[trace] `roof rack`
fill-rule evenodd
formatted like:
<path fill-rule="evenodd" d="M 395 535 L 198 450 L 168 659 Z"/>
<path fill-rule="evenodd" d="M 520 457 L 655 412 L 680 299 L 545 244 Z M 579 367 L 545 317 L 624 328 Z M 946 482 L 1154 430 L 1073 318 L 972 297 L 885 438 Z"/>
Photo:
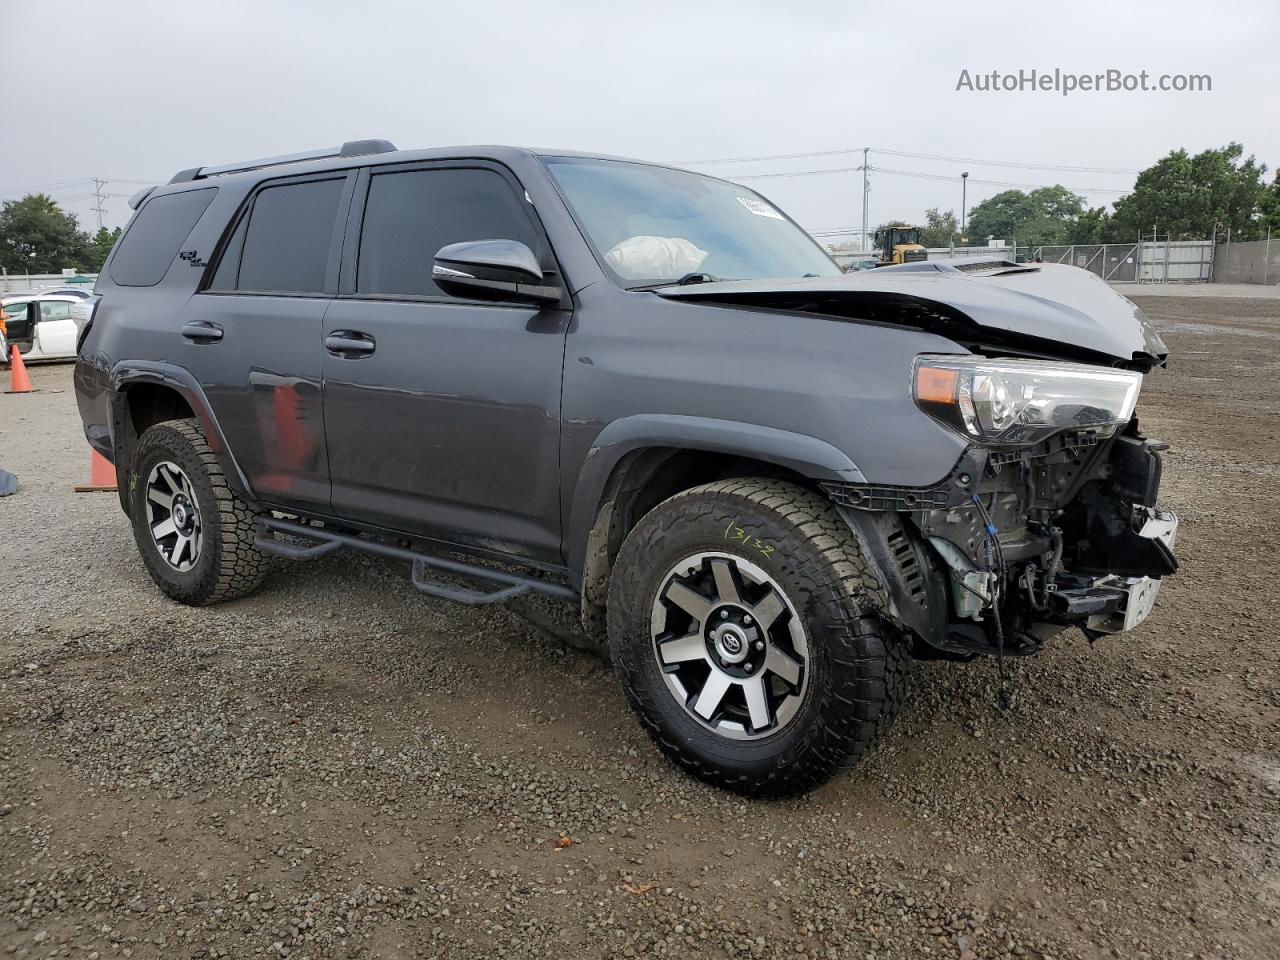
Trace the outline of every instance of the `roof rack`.
<path fill-rule="evenodd" d="M 398 149 L 390 141 L 383 139 L 368 139 L 344 142 L 340 147 L 322 149 L 222 165 L 191 168 L 180 171 L 170 180 L 171 184 L 188 182 L 209 177 L 249 171 L 274 166 L 312 160 L 360 156 L 393 152 Z"/>

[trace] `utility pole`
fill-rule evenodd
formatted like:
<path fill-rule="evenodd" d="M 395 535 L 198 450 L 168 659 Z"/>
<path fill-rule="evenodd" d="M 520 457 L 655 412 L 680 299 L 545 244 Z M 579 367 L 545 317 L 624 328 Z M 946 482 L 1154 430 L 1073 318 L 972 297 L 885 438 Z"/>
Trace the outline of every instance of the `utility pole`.
<path fill-rule="evenodd" d="M 96 204 L 92 209 L 97 215 L 97 220 L 99 231 L 104 227 L 103 217 L 106 212 L 104 205 L 106 196 L 104 189 L 108 181 L 104 178 L 92 178 L 95 185 L 94 197 Z"/>
<path fill-rule="evenodd" d="M 962 213 L 960 231 L 962 245 L 965 241 L 966 220 L 967 206 L 967 179 L 970 173 L 966 171 L 961 173 L 962 185 Z"/>
<path fill-rule="evenodd" d="M 1263 265 L 1263 284 L 1269 284 L 1269 264 L 1271 240 L 1271 226 L 1268 224 Z"/>
<path fill-rule="evenodd" d="M 1215 220 L 1211 233 L 1209 253 L 1209 260 L 1206 281 L 1212 281 L 1214 278 L 1214 272 L 1216 257 L 1216 232 L 1219 224 Z"/>
<path fill-rule="evenodd" d="M 862 247 L 864 252 L 869 251 L 868 230 L 868 198 L 869 194 L 868 161 L 869 147 L 864 147 L 864 160 L 861 168 L 863 173 L 862 222 Z"/>

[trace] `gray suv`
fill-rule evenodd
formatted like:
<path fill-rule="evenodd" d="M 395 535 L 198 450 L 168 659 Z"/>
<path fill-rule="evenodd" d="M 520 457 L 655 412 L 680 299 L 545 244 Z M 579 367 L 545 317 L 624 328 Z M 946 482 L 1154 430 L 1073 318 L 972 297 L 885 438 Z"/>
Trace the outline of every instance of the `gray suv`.
<path fill-rule="evenodd" d="M 332 150 L 186 171 L 131 200 L 136 212 L 102 272 L 78 347 L 76 394 L 89 443 L 113 463 L 143 563 L 166 596 L 193 605 L 233 599 L 259 587 L 273 557 L 308 558 L 346 547 L 404 559 L 423 593 L 479 605 L 539 593 L 577 604 L 588 635 L 606 642 L 634 709 L 661 749 L 697 777 L 757 796 L 807 790 L 866 754 L 900 709 L 911 659 L 1030 655 L 1067 627 L 1094 637 L 1132 629 L 1149 614 L 1161 578 L 1174 572 L 1175 516 L 1156 507 L 1162 445 L 1143 437 L 1133 412 L 1143 379 L 1167 354 L 1144 314 L 1089 273 L 1070 266 L 928 261 L 846 275 L 794 222 L 761 195 L 736 184 L 664 166 L 575 154 L 492 147 L 399 151 L 384 141 L 354 141 Z"/>

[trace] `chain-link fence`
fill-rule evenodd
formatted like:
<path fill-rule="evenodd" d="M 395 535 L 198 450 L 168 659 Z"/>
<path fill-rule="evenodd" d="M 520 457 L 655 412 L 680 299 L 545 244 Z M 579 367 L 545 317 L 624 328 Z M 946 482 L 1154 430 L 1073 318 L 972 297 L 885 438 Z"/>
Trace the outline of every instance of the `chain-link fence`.
<path fill-rule="evenodd" d="M 1214 246 L 1211 241 L 1147 241 L 1121 244 L 1023 245 L 1013 242 L 1000 246 L 928 248 L 928 260 L 943 260 L 977 258 L 1006 260 L 1016 262 L 1040 262 L 1069 264 L 1092 272 L 1107 282 L 1206 282 L 1213 278 Z M 846 270 L 876 259 L 877 253 L 856 253 L 841 251 L 833 255 Z"/>
<path fill-rule="evenodd" d="M 1140 254 L 1136 243 L 1124 244 L 1085 244 L 1054 246 L 1040 246 L 1029 248 L 1029 259 L 1053 263 L 1063 263 L 1086 269 L 1107 281 L 1130 282 L 1138 279 Z"/>
<path fill-rule="evenodd" d="M 1212 241 L 1144 241 L 1124 244 L 1103 244 L 1047 245 L 1029 248 L 1030 259 L 1046 262 L 1065 263 L 1089 270 L 1108 282 L 1208 282 L 1213 276 L 1214 246 Z"/>

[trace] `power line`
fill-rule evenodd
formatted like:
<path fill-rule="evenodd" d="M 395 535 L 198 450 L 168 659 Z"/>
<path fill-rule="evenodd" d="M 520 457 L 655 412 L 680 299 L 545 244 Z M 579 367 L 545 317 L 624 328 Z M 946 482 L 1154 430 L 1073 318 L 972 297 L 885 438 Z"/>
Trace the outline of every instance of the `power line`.
<path fill-rule="evenodd" d="M 849 148 L 801 153 L 712 159 L 702 160 L 688 160 L 670 161 L 676 165 L 709 165 L 725 163 L 752 162 L 798 159 L 859 153 L 863 152 L 864 148 Z"/>
<path fill-rule="evenodd" d="M 1077 193 L 1100 193 L 1123 194 L 1131 191 L 1127 189 L 1092 187 L 1067 186 L 1060 184 L 1048 184 L 1004 181 L 969 178 L 970 183 L 997 187 L 1037 189 L 1050 186 L 1060 186 Z M 815 170 L 779 172 L 735 176 L 733 180 L 747 180 L 800 177 L 861 172 L 865 168 L 859 166 L 855 167 L 830 168 Z M 947 182 L 954 182 L 959 178 L 953 175 L 895 169 L 869 165 L 866 169 L 870 172 Z"/>
<path fill-rule="evenodd" d="M 827 168 L 816 170 L 776 172 L 733 176 L 733 180 L 745 180 L 800 177 L 829 174 L 862 172 L 864 167 L 860 165 L 855 167 Z M 873 171 L 880 171 L 879 167 L 867 167 Z"/>
<path fill-rule="evenodd" d="M 1051 164 L 1031 162 L 998 160 L 985 160 L 966 157 L 920 153 L 875 147 L 845 148 L 801 153 L 674 161 L 675 164 L 697 166 L 727 163 L 758 162 L 814 158 L 861 153 L 867 151 L 889 155 L 937 161 L 954 162 L 982 166 L 1125 175 L 1135 175 L 1141 171 L 1135 169 Z"/>
<path fill-rule="evenodd" d="M 38 190 L 47 191 L 55 202 L 65 207 L 77 205 L 86 200 L 93 201 L 88 209 L 96 218 L 98 230 L 104 229 L 105 219 L 108 214 L 107 200 L 115 198 L 126 199 L 133 194 L 107 190 L 108 184 L 135 185 L 152 185 L 157 181 L 138 180 L 126 178 L 102 177 L 90 177 L 76 180 L 63 181 L 10 191 L 8 197 L 27 195 Z M 91 192 L 69 193 L 82 185 L 92 185 Z M 6 194 L 0 192 L 0 202 L 13 202 L 5 200 Z"/>
<path fill-rule="evenodd" d="M 150 186 L 160 182 L 153 180 L 140 180 L 110 177 L 105 178 L 95 177 L 86 177 L 78 179 L 54 182 L 26 187 L 0 190 L 0 197 L 10 197 L 29 194 L 36 191 L 56 193 L 92 183 L 95 187 L 95 192 L 100 192 L 103 185 L 110 183 Z"/>
<path fill-rule="evenodd" d="M 1098 173 L 1125 175 L 1135 175 L 1142 171 L 1135 169 L 1098 167 L 1074 165 L 1059 165 L 1012 161 L 990 161 L 964 157 L 937 155 L 899 151 L 886 148 L 871 148 L 872 152 L 890 155 L 940 161 L 967 163 L 975 165 L 1058 171 Z"/>
<path fill-rule="evenodd" d="M 1048 186 L 1062 186 L 1066 189 L 1079 193 L 1103 193 L 1124 194 L 1131 191 L 1127 189 L 1092 187 L 1073 187 L 1060 184 L 1043 184 L 989 180 L 969 178 L 970 183 L 1004 187 L 1037 189 Z M 953 175 L 926 173 L 918 171 L 908 171 L 877 167 L 871 167 L 873 171 L 902 176 L 914 177 L 949 182 L 954 182 L 957 178 Z"/>
<path fill-rule="evenodd" d="M 8 196 L 46 190 L 66 189 L 81 184 L 89 182 L 91 178 L 85 178 L 46 183 L 22 188 L 13 188 L 0 191 L 0 196 Z"/>

